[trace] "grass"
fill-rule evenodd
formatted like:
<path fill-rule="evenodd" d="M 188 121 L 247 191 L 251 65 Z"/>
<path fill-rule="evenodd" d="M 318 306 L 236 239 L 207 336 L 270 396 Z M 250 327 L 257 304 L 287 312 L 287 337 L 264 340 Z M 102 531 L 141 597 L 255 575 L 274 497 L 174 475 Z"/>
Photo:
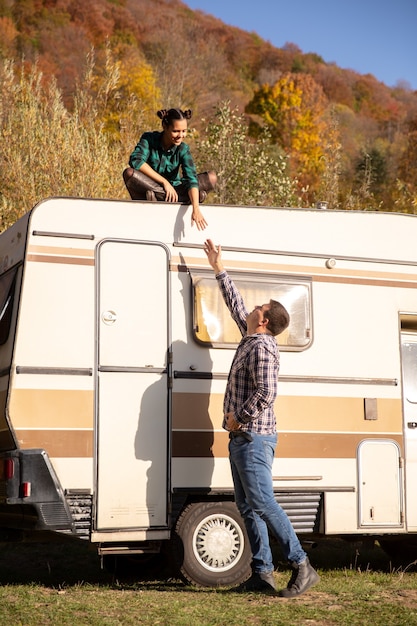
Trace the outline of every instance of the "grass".
<path fill-rule="evenodd" d="M 252 593 L 237 593 L 228 589 L 205 589 L 189 587 L 176 578 L 147 579 L 120 581 L 101 568 L 96 552 L 83 543 L 45 544 L 0 544 L 0 623 L 10 626 L 59 626 L 78 624 L 82 626 L 144 625 L 148 626 L 232 626 L 244 624 L 251 626 L 340 626 L 386 626 L 390 624 L 397 626 L 417 626 L 417 573 L 412 569 L 394 569 L 383 551 L 378 547 L 371 549 L 365 545 L 325 540 L 309 554 L 321 577 L 320 583 L 300 598 L 287 600 L 272 596 Z M 285 587 L 290 574 L 282 563 L 278 563 L 276 578 L 277 586 Z"/>

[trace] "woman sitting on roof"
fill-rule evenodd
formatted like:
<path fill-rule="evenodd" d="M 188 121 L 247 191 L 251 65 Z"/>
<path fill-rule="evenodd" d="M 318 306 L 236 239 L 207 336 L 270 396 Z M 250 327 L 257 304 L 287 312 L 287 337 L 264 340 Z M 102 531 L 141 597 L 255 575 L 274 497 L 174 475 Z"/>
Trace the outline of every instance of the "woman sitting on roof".
<path fill-rule="evenodd" d="M 196 223 L 198 230 L 206 229 L 207 223 L 200 210 L 199 204 L 205 200 L 209 191 L 213 190 L 217 182 L 216 172 L 212 171 L 197 174 L 189 146 L 183 141 L 187 132 L 187 120 L 191 118 L 191 110 L 183 111 L 179 109 L 159 110 L 157 114 L 162 121 L 162 132 L 156 131 L 144 132 L 130 157 L 129 162 L 130 167 L 124 170 L 123 177 L 132 200 L 144 200 L 172 202 L 179 202 L 183 204 L 192 204 L 192 212 L 191 223 Z"/>

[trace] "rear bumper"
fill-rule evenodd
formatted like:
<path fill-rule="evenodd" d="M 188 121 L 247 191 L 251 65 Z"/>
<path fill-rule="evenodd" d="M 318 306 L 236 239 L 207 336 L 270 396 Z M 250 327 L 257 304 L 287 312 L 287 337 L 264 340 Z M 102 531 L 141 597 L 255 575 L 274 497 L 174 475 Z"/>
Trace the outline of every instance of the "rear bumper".
<path fill-rule="evenodd" d="M 47 453 L 41 449 L 31 449 L 27 450 L 14 450 L 0 454 L 0 527 L 27 530 L 43 530 L 63 532 L 71 534 L 75 533 L 75 525 L 64 492 L 56 475 Z"/>

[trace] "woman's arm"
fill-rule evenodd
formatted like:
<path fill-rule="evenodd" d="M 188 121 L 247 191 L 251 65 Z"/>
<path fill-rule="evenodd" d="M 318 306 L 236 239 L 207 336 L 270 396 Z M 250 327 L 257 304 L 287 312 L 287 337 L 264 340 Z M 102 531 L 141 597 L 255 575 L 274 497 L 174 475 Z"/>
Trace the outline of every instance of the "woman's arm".
<path fill-rule="evenodd" d="M 193 226 L 194 222 L 199 230 L 203 230 L 207 227 L 207 223 L 204 217 L 201 212 L 199 205 L 199 189 L 193 186 L 188 192 L 192 206 L 192 210 L 191 223 Z"/>

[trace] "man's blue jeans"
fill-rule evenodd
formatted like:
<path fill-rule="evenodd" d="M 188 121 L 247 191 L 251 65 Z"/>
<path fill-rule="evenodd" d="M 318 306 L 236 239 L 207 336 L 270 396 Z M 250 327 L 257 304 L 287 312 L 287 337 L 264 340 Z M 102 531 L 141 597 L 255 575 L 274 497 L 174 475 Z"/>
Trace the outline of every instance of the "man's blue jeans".
<path fill-rule="evenodd" d="M 272 535 L 279 541 L 284 556 L 287 560 L 298 564 L 305 560 L 306 554 L 302 548 L 297 536 L 287 515 L 275 499 L 273 490 L 272 471 L 272 466 L 277 439 L 277 435 L 261 435 L 251 433 L 252 442 L 241 436 L 231 438 L 229 444 L 229 454 L 234 485 L 236 505 L 243 518 L 251 547 L 253 560 L 252 567 L 253 571 L 259 573 L 273 572 L 274 566 L 269 542 L 268 527 Z"/>

